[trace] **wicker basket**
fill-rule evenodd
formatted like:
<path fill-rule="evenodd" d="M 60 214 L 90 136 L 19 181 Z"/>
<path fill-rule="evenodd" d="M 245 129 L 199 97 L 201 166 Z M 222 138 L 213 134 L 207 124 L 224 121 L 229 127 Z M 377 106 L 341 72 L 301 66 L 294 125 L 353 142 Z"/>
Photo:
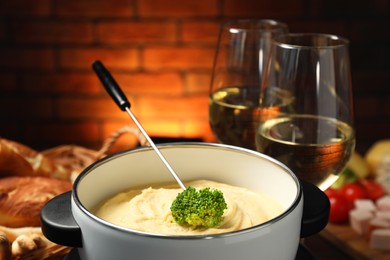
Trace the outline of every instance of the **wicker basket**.
<path fill-rule="evenodd" d="M 102 146 L 99 150 L 93 150 L 85 148 L 80 146 L 74 145 L 64 145 L 56 147 L 40 152 L 45 156 L 53 160 L 57 164 L 62 166 L 71 171 L 76 175 L 80 173 L 87 166 L 107 155 L 111 148 L 123 134 L 131 134 L 135 136 L 138 140 L 141 145 L 146 145 L 148 144 L 145 138 L 142 134 L 139 129 L 128 125 L 125 126 L 120 128 L 108 137 L 104 142 Z"/>
<path fill-rule="evenodd" d="M 20 259 L 24 260 L 41 259 L 53 260 L 58 259 L 63 259 L 65 255 L 69 253 L 70 248 L 52 243 L 44 237 L 39 227 L 33 227 L 11 228 L 0 225 L 0 260 L 11 260 Z M 138 128 L 127 125 L 116 131 L 104 141 L 102 146 L 98 151 L 75 145 L 63 145 L 42 151 L 39 153 L 51 160 L 56 164 L 71 172 L 69 181 L 73 182 L 76 177 L 81 173 L 83 169 L 98 160 L 107 155 L 112 147 L 117 141 L 119 137 L 125 134 L 131 134 L 136 137 L 140 145 L 148 145 L 147 141 Z M 28 239 L 33 236 L 39 236 L 38 241 Z M 30 245 L 24 241 L 30 241 Z M 15 248 L 19 248 L 19 252 Z M 20 251 L 22 247 L 22 254 Z"/>

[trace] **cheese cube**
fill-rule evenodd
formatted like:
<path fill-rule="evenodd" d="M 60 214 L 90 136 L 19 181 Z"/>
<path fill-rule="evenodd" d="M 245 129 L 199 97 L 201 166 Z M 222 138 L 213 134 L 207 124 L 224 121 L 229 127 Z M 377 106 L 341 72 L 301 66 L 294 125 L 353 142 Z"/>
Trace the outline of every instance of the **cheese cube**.
<path fill-rule="evenodd" d="M 378 210 L 375 214 L 376 217 L 389 221 L 390 221 L 390 210 L 382 211 L 381 209 L 379 212 Z"/>
<path fill-rule="evenodd" d="M 377 208 L 375 204 L 372 200 L 368 199 L 356 199 L 354 202 L 355 209 L 357 209 L 369 211 L 374 212 Z"/>
<path fill-rule="evenodd" d="M 370 239 L 369 246 L 374 249 L 386 250 L 390 250 L 390 229 L 376 229 L 372 231 Z"/>
<path fill-rule="evenodd" d="M 378 229 L 390 229 L 390 221 L 381 218 L 375 217 L 369 221 L 369 226 L 368 235 L 370 236 L 373 230 Z"/>
<path fill-rule="evenodd" d="M 386 195 L 380 198 L 376 201 L 376 205 L 379 210 L 390 210 L 390 195 Z"/>
<path fill-rule="evenodd" d="M 366 210 L 356 209 L 352 209 L 349 213 L 350 224 L 352 229 L 356 232 L 361 235 L 364 235 L 368 233 L 369 229 L 369 224 L 370 220 L 374 217 L 374 213 L 370 211 Z"/>

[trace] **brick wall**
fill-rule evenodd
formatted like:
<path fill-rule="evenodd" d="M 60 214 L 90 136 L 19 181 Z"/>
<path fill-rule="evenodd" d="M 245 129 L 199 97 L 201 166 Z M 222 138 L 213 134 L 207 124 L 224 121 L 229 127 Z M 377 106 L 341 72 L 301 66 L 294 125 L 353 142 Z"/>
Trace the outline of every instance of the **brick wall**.
<path fill-rule="evenodd" d="M 0 0 L 0 136 L 16 140 L 40 149 L 62 144 L 73 143 L 97 149 L 109 134 L 131 121 L 127 115 L 119 110 L 104 91 L 91 68 L 91 63 L 96 59 L 101 59 L 117 79 L 132 103 L 134 112 L 151 135 L 159 136 L 212 139 L 208 123 L 208 92 L 211 68 L 219 24 L 223 19 L 238 18 L 272 18 L 286 22 L 292 32 L 320 32 L 337 34 L 351 39 L 351 55 L 358 151 L 363 151 L 376 140 L 390 137 L 390 2 L 386 0 L 274 0 L 87 0 Z M 124 144 L 135 142 L 130 136 L 123 139 Z"/>

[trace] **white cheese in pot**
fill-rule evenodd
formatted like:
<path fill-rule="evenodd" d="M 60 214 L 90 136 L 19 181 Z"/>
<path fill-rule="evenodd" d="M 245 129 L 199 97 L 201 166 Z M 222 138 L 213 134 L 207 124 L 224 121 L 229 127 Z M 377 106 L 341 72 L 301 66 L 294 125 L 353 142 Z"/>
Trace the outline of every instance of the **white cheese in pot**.
<path fill-rule="evenodd" d="M 275 200 L 265 194 L 254 192 L 244 188 L 206 180 L 199 180 L 186 183 L 187 186 L 198 188 L 210 187 L 222 191 L 228 206 L 224 213 L 224 218 L 221 224 L 212 228 L 196 228 L 186 225 L 180 225 L 173 221 L 170 209 L 171 204 L 178 194 L 182 189 L 169 186 L 163 186 L 152 188 L 131 189 L 110 198 L 96 208 L 95 214 L 101 218 L 116 225 L 128 228 L 151 233 L 171 235 L 196 235 L 215 234 L 229 232 L 247 228 L 257 225 L 274 218 L 279 215 L 284 211 L 283 207 Z"/>

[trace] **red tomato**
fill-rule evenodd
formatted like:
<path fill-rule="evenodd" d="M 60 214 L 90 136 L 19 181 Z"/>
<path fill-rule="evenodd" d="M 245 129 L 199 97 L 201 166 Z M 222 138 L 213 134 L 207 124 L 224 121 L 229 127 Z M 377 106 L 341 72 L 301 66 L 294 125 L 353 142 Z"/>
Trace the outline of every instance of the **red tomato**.
<path fill-rule="evenodd" d="M 351 208 L 349 201 L 344 198 L 340 193 L 335 190 L 331 188 L 325 191 L 325 194 L 327 194 L 330 202 L 330 209 L 329 222 L 338 224 L 343 223 L 348 221 L 349 217 L 349 212 Z"/>
<path fill-rule="evenodd" d="M 376 200 L 381 197 L 384 196 L 385 192 L 383 186 L 374 180 L 368 179 L 363 179 L 359 180 L 359 182 L 364 188 L 366 190 L 367 196 L 369 199 Z"/>
<path fill-rule="evenodd" d="M 348 201 L 352 204 L 357 199 L 364 199 L 368 198 L 368 195 L 366 189 L 361 184 L 357 182 L 352 182 L 354 183 L 346 183 L 340 190 L 340 194 Z"/>
<path fill-rule="evenodd" d="M 328 188 L 324 191 L 325 193 L 328 197 L 329 198 L 333 196 L 339 195 L 340 194 L 339 190 L 331 187 Z"/>

